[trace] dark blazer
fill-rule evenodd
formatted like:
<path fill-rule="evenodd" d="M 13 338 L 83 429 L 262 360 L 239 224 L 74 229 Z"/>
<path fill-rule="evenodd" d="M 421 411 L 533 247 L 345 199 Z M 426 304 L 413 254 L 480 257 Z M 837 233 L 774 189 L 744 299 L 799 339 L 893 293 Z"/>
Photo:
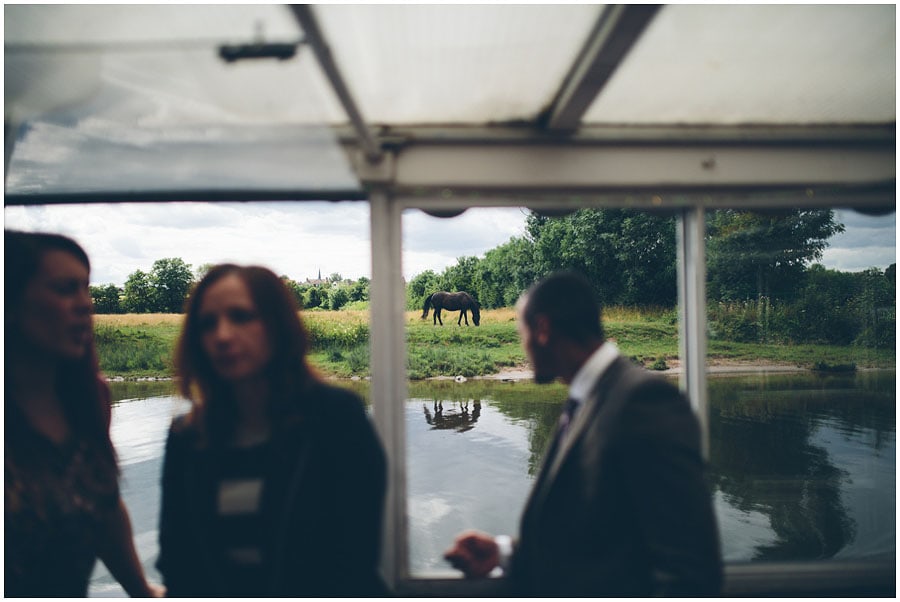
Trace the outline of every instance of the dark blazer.
<path fill-rule="evenodd" d="M 289 416 L 273 438 L 275 459 L 264 479 L 261 514 L 265 522 L 263 560 L 268 574 L 266 587 L 258 596 L 365 596 L 386 594 L 378 569 L 386 479 L 386 458 L 360 399 L 352 392 L 318 383 L 306 395 L 295 416 Z M 197 432 L 181 418 L 172 423 L 166 447 L 162 481 L 162 502 L 159 533 L 160 553 L 157 565 L 170 596 L 212 597 L 228 595 L 227 582 L 211 548 L 215 490 L 208 468 L 214 451 L 197 445 Z"/>
<path fill-rule="evenodd" d="M 658 595 L 716 595 L 721 587 L 722 569 L 718 537 L 710 493 L 705 482 L 698 423 L 685 397 L 672 384 L 619 356 L 600 377 L 589 398 L 576 414 L 562 444 L 555 436 L 525 508 L 510 568 L 511 584 L 517 594 L 545 596 Z"/>

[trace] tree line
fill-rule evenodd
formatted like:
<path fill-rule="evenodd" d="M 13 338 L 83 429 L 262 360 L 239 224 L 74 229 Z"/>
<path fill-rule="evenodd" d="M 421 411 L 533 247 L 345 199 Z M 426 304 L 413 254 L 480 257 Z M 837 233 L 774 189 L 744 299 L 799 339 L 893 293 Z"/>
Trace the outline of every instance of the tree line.
<path fill-rule="evenodd" d="M 210 268 L 212 264 L 203 264 L 195 270 L 180 257 L 156 259 L 148 273 L 138 269 L 129 275 L 123 287 L 108 284 L 90 287 L 95 312 L 99 314 L 140 313 L 181 313 L 192 287 Z M 369 278 L 362 277 L 355 281 L 345 279 L 336 272 L 326 279 L 301 283 L 285 275 L 280 276 L 303 308 L 342 309 L 356 302 L 366 303 L 369 299 Z"/>
<path fill-rule="evenodd" d="M 745 342 L 852 344 L 892 348 L 895 338 L 895 263 L 884 271 L 873 268 L 856 273 L 827 269 L 818 263 L 830 237 L 845 230 L 831 210 L 794 209 L 775 211 L 718 210 L 707 213 L 706 242 L 710 335 Z M 486 252 L 483 257 L 463 256 L 440 273 L 429 269 L 415 276 L 406 286 L 406 303 L 409 310 L 421 309 L 425 297 L 436 290 L 468 291 L 487 309 L 509 306 L 536 280 L 556 270 L 569 269 L 583 273 L 592 283 L 603 305 L 674 308 L 677 302 L 676 218 L 670 215 L 623 209 L 585 209 L 557 218 L 533 212 L 527 217 L 525 233 Z M 123 289 L 111 284 L 91 288 L 97 313 L 180 313 L 191 287 L 210 266 L 206 264 L 195 271 L 180 258 L 168 258 L 155 261 L 149 273 L 138 270 L 129 276 Z M 369 298 L 369 279 L 347 280 L 334 273 L 325 280 L 303 283 L 281 276 L 303 308 L 336 309 L 365 306 Z"/>
<path fill-rule="evenodd" d="M 718 210 L 707 213 L 706 242 L 710 335 L 744 342 L 813 343 L 893 347 L 895 338 L 895 263 L 884 271 L 874 268 L 859 272 L 841 272 L 818 265 L 829 238 L 845 230 L 831 210 L 793 210 L 769 211 Z M 485 308 L 512 306 L 522 291 L 539 278 L 558 269 L 576 270 L 588 277 L 603 305 L 649 306 L 674 308 L 677 302 L 676 217 L 627 209 L 585 209 L 557 218 L 533 212 L 526 219 L 526 233 L 486 252 L 482 258 L 463 257 L 440 273 L 428 269 L 414 277 L 407 285 L 407 309 L 420 309 L 425 295 L 436 290 L 471 292 Z"/>

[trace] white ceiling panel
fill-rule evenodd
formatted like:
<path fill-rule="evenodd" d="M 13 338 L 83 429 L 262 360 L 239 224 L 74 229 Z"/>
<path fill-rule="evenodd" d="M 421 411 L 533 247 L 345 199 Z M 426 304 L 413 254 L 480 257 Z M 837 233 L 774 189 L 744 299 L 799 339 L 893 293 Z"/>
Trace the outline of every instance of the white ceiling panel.
<path fill-rule="evenodd" d="M 895 121 L 896 97 L 896 22 L 895 5 L 668 5 L 660 11 L 583 119 L 586 124 L 736 124 L 887 123 Z"/>
<path fill-rule="evenodd" d="M 478 123 L 531 120 L 549 103 L 604 6 L 600 5 L 451 5 L 431 4 L 423 5 L 320 5 L 315 11 L 337 61 L 367 120 L 377 123 L 392 124 L 429 123 Z"/>

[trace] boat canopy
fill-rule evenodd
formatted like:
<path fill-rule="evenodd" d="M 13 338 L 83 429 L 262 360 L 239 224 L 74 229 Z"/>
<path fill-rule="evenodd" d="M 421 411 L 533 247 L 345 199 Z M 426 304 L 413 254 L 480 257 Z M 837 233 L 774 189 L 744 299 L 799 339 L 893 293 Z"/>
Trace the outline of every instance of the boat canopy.
<path fill-rule="evenodd" d="M 5 5 L 5 192 L 7 204 L 141 200 L 365 199 L 373 189 L 440 211 L 459 206 L 454 200 L 502 205 L 513 195 L 549 205 L 595 202 L 632 206 L 682 206 L 712 194 L 707 203 L 753 203 L 755 190 L 786 203 L 828 202 L 854 206 L 893 206 L 895 183 L 895 5 L 343 5 Z"/>

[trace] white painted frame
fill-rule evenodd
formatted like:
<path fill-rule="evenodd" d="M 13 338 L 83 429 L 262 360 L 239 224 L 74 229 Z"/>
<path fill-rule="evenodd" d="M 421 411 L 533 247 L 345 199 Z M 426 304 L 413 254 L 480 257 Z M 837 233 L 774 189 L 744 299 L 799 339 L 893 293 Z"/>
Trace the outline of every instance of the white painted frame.
<path fill-rule="evenodd" d="M 762 133 L 736 130 L 656 131 L 654 136 L 643 130 L 594 133 L 567 140 L 537 140 L 514 131 L 469 132 L 451 129 L 441 132 L 410 130 L 382 143 L 388 152 L 374 164 L 348 142 L 348 152 L 365 187 L 370 190 L 372 261 L 371 319 L 372 393 L 373 415 L 389 458 L 389 487 L 382 566 L 385 579 L 401 595 L 488 595 L 501 593 L 499 580 L 415 579 L 409 575 L 404 402 L 406 398 L 406 357 L 403 310 L 405 297 L 402 273 L 402 216 L 404 209 L 419 208 L 436 215 L 454 215 L 472 206 L 521 206 L 549 212 L 569 211 L 584 207 L 625 207 L 678 214 L 678 293 L 680 326 L 681 384 L 701 422 L 704 452 L 708 451 L 708 419 L 706 377 L 706 326 L 705 211 L 714 208 L 835 207 L 888 210 L 895 208 L 895 154 L 893 128 L 838 129 L 811 128 Z M 728 579 L 735 592 L 765 591 L 775 574 L 782 591 L 815 591 L 817 587 L 851 587 L 886 578 L 888 568 L 865 563 L 803 565 L 775 563 L 763 565 L 728 567 Z M 810 575 L 829 575 L 828 581 Z"/>

